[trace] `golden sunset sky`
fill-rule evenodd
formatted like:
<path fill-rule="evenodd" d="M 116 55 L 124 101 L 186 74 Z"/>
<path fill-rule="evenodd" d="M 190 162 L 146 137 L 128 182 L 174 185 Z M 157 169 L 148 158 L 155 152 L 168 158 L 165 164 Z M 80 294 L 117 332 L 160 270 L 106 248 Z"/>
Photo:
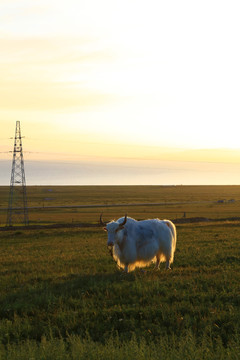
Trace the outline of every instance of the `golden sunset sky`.
<path fill-rule="evenodd" d="M 11 162 L 11 155 L 4 153 L 12 149 L 13 144 L 9 137 L 14 136 L 15 124 L 19 119 L 24 139 L 25 161 L 68 163 L 83 162 L 90 164 L 116 164 L 133 167 L 143 163 L 152 168 L 161 166 L 159 162 L 169 162 L 180 170 L 183 163 L 195 172 L 198 167 L 209 173 L 208 163 L 240 165 L 239 131 L 240 127 L 240 5 L 239 1 L 204 0 L 198 1 L 158 0 L 70 0 L 66 1 L 44 0 L 0 0 L 0 76 L 1 80 L 0 95 L 0 159 Z M 214 178 L 209 175 L 209 182 L 237 183 L 237 179 L 222 178 L 225 171 L 222 167 L 221 182 L 218 175 Z M 201 183 L 207 182 L 207 175 L 198 178 Z M 154 183 L 149 177 L 142 183 Z M 184 179 L 178 178 L 177 183 L 187 183 Z M 111 177 L 98 183 L 111 182 Z M 189 182 L 199 181 L 190 177 Z M 127 179 L 118 183 L 128 183 Z M 157 183 L 162 182 L 159 176 Z"/>

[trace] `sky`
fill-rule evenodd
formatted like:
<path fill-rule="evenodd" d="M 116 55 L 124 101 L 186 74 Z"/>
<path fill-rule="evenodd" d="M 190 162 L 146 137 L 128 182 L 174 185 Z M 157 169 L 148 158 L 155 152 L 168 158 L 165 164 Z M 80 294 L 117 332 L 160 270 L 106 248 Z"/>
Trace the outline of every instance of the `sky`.
<path fill-rule="evenodd" d="M 76 0 L 60 1 L 0 0 L 0 126 L 0 184 L 9 184 L 13 143 L 16 121 L 21 121 L 27 184 L 33 184 L 178 184 L 240 184 L 240 165 L 239 125 L 240 113 L 240 49 L 239 45 L 240 29 L 240 1 L 144 0 Z"/>

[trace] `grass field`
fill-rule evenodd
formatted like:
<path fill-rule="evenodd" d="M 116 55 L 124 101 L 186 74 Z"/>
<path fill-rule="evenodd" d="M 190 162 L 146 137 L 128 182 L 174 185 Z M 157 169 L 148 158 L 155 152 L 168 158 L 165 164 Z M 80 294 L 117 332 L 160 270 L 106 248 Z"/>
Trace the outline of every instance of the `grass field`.
<path fill-rule="evenodd" d="M 106 249 L 106 233 L 100 228 L 91 228 L 43 230 L 20 230 L 0 233 L 0 359 L 157 359 L 171 360 L 180 359 L 239 359 L 240 349 L 240 221 L 227 221 L 177 225 L 178 238 L 173 271 L 165 271 L 163 264 L 160 271 L 155 271 L 152 265 L 143 272 L 138 270 L 127 275 L 119 270 Z M 237 207 L 239 186 L 226 190 L 227 194 L 220 198 L 235 198 L 236 202 L 232 205 Z M 180 192 L 178 197 L 176 193 L 168 201 L 178 200 L 184 195 Z M 217 192 L 212 188 L 212 197 L 219 198 L 219 187 Z M 143 197 L 152 202 L 148 190 Z M 144 209 L 139 209 L 139 217 L 145 217 Z M 106 190 L 101 188 L 102 194 L 98 195 L 101 202 Z M 133 195 L 132 202 L 142 201 L 142 195 L 135 199 Z M 194 194 L 201 199 L 200 189 Z M 144 188 L 132 190 L 139 191 L 144 195 Z M 113 201 L 121 201 L 121 194 L 118 199 L 113 197 Z M 214 210 L 209 217 L 217 216 Z M 114 209 L 118 214 L 122 209 Z M 56 213 L 55 221 L 60 221 Z M 63 199 L 68 197 L 62 194 Z"/>

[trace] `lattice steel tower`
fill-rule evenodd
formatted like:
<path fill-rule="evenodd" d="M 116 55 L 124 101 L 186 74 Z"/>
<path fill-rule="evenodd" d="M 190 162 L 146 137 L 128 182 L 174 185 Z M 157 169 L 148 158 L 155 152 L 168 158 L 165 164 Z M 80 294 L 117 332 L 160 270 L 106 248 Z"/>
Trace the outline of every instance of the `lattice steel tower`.
<path fill-rule="evenodd" d="M 16 121 L 16 129 L 15 134 L 13 155 L 11 177 L 10 190 L 9 197 L 9 201 L 7 215 L 7 219 L 6 226 L 19 225 L 28 225 L 28 213 L 27 202 L 26 185 L 25 176 L 23 155 L 22 146 L 22 140 L 20 126 L 20 121 Z"/>

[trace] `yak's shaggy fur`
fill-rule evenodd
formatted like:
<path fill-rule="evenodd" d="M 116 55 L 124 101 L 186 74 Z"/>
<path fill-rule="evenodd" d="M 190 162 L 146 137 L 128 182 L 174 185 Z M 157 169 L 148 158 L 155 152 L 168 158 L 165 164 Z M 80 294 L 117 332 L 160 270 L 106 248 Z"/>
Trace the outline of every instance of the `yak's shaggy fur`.
<path fill-rule="evenodd" d="M 151 219 L 152 220 L 137 221 L 131 218 L 121 218 L 107 224 L 106 229 L 108 233 L 108 241 L 107 245 L 113 247 L 113 257 L 117 264 L 127 272 L 135 269 L 135 267 L 143 267 L 154 261 L 156 262 L 156 266 L 159 267 L 160 262 L 166 262 L 166 268 L 168 269 L 173 261 L 177 238 L 175 225 L 171 221 L 167 220 Z"/>

